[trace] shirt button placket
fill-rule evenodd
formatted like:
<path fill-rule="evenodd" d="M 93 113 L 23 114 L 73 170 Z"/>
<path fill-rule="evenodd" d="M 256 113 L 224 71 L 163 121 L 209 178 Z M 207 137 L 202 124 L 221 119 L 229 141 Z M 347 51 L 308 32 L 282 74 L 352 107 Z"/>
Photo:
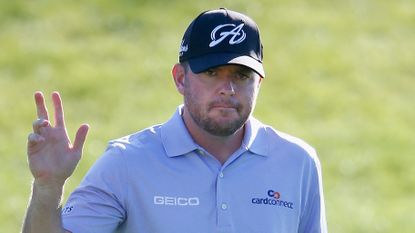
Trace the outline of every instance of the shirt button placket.
<path fill-rule="evenodd" d="M 218 229 L 222 229 L 223 230 L 227 229 L 228 230 L 232 223 L 231 222 L 231 214 L 229 210 L 230 207 L 228 202 L 228 196 L 226 190 L 227 189 L 225 175 L 223 171 L 219 171 L 217 178 L 217 223 Z"/>

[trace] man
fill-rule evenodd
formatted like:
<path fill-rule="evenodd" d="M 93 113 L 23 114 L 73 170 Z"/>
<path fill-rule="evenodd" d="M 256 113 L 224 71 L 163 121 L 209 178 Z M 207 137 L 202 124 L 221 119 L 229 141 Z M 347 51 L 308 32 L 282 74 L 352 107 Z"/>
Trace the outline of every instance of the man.
<path fill-rule="evenodd" d="M 83 232 L 196 233 L 255 232 L 261 233 L 282 232 L 326 232 L 326 224 L 320 165 L 314 150 L 302 141 L 266 126 L 251 116 L 260 86 L 265 74 L 262 63 L 262 46 L 257 25 L 245 15 L 224 8 L 201 13 L 187 28 L 180 47 L 179 62 L 173 68 L 172 73 L 178 92 L 184 96 L 184 104 L 179 107 L 171 119 L 162 125 L 153 126 L 136 133 L 110 142 L 107 150 L 90 170 L 80 185 L 70 196 L 64 208 L 60 209 L 60 200 L 65 180 L 71 175 L 79 160 L 89 125 L 82 125 L 77 132 L 73 146 L 69 141 L 65 128 L 61 99 L 58 93 L 53 93 L 52 98 L 55 108 L 55 126 L 50 126 L 42 92 L 35 93 L 38 118 L 33 125 L 33 133 L 29 135 L 28 146 L 29 165 L 34 178 L 32 197 L 24 224 L 24 232 Z"/>

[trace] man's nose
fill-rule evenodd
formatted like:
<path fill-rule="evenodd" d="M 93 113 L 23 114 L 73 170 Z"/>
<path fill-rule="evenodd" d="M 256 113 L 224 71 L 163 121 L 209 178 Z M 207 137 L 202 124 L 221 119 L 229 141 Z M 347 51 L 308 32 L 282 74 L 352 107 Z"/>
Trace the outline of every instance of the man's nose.
<path fill-rule="evenodd" d="M 228 78 L 224 80 L 223 81 L 221 88 L 220 94 L 224 95 L 228 95 L 232 96 L 235 95 L 235 84 L 234 84 L 232 79 L 230 78 Z"/>

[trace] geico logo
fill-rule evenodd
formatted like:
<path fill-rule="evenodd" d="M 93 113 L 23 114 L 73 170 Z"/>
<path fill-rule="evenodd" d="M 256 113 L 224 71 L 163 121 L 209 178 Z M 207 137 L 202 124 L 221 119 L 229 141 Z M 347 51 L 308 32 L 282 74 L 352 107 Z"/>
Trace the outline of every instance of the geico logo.
<path fill-rule="evenodd" d="M 159 205 L 163 205 L 182 206 L 197 206 L 200 204 L 199 199 L 198 197 L 187 197 L 189 198 L 183 197 L 179 197 L 159 196 L 154 196 L 154 204 Z"/>

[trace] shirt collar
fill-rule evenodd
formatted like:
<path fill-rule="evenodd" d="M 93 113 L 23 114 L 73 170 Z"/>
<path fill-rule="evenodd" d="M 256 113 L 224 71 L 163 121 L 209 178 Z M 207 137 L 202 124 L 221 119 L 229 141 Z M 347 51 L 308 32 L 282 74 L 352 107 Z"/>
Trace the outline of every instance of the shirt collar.
<path fill-rule="evenodd" d="M 176 110 L 172 117 L 165 123 L 161 126 L 161 138 L 168 157 L 174 157 L 186 154 L 199 148 L 190 135 L 186 127 L 182 118 L 183 105 L 180 105 Z M 268 156 L 269 146 L 266 128 L 263 124 L 253 117 L 251 115 L 245 126 L 245 134 L 242 145 L 246 149 L 255 154 L 263 156 Z"/>
<path fill-rule="evenodd" d="M 245 126 L 245 135 L 243 140 L 243 144 L 246 148 L 248 150 L 255 154 L 257 154 L 263 156 L 268 156 L 269 154 L 269 149 L 270 143 L 267 141 L 269 141 L 269 137 L 267 137 L 267 131 L 265 126 L 259 121 L 255 118 L 251 116 L 247 122 Z"/>
<path fill-rule="evenodd" d="M 181 114 L 183 110 L 183 105 L 180 105 L 176 110 L 170 120 L 163 124 L 161 128 L 161 136 L 163 145 L 166 151 L 168 157 L 174 157 L 186 154 L 198 148 L 197 144 L 194 142 L 187 129 L 182 118 Z"/>

